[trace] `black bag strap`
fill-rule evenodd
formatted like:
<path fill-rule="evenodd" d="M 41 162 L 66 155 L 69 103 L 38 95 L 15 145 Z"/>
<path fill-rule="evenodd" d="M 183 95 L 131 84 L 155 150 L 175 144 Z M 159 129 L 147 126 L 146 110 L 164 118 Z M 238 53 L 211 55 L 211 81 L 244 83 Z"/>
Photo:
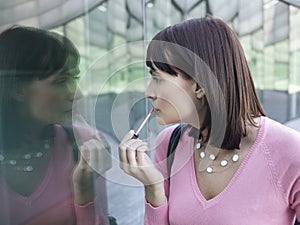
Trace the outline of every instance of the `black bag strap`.
<path fill-rule="evenodd" d="M 72 126 L 62 126 L 64 129 L 66 133 L 68 139 L 71 145 L 73 150 L 74 160 L 76 163 L 78 160 L 78 151 L 79 151 L 77 143 L 75 137 L 74 131 Z M 108 216 L 109 224 L 112 225 L 118 225 L 117 220 L 116 218 L 112 216 Z"/>
<path fill-rule="evenodd" d="M 74 131 L 72 126 L 62 126 L 64 129 L 66 133 L 68 139 L 71 145 L 73 151 L 74 161 L 77 162 L 78 162 L 78 151 L 79 151 L 77 143 L 75 137 Z"/>
<path fill-rule="evenodd" d="M 182 133 L 183 133 L 188 126 L 187 124 L 179 124 L 173 131 L 170 138 L 168 146 L 167 157 L 167 163 L 168 179 L 170 179 L 171 168 L 173 163 L 174 158 L 174 154 L 173 154 L 177 146 Z M 300 223 L 296 218 L 294 225 L 300 225 Z"/>
<path fill-rule="evenodd" d="M 168 146 L 167 157 L 167 165 L 168 177 L 170 177 L 171 169 L 173 163 L 174 157 L 174 152 L 177 146 L 182 133 L 183 133 L 188 126 L 187 124 L 179 124 L 173 131 L 170 138 Z"/>

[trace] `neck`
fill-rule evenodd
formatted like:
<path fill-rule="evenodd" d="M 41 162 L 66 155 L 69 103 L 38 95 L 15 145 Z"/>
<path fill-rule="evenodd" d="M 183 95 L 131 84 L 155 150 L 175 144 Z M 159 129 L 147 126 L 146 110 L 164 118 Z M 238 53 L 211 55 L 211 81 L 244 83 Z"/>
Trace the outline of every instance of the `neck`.
<path fill-rule="evenodd" d="M 6 125 L 6 131 L 7 131 L 4 138 L 5 140 L 4 149 L 8 150 L 10 151 L 14 149 L 18 149 L 23 145 L 26 143 L 34 142 L 43 140 L 48 139 L 51 135 L 51 126 L 39 123 L 35 121 L 29 119 L 25 120 L 20 118 L 19 119 L 11 120 Z"/>
<path fill-rule="evenodd" d="M 203 129 L 200 129 L 205 126 L 206 126 L 206 116 L 209 110 L 208 109 L 206 105 L 196 105 L 196 109 L 192 112 L 191 113 L 189 117 L 188 116 L 188 121 L 185 122 L 189 124 L 193 127 L 199 130 L 202 130 L 202 132 L 201 132 L 203 136 L 207 136 L 208 132 Z"/>

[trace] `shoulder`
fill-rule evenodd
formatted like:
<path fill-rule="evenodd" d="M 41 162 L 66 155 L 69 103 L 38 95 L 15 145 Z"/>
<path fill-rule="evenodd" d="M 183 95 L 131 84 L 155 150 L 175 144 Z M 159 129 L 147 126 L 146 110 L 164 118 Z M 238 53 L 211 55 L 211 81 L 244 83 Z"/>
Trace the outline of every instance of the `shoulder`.
<path fill-rule="evenodd" d="M 76 125 L 72 126 L 73 125 L 65 126 L 64 126 L 57 124 L 55 125 L 54 125 L 56 136 L 58 136 L 62 138 L 60 139 L 65 139 L 68 141 L 76 142 L 78 144 L 88 141 L 92 139 L 97 139 L 103 143 L 106 147 L 109 147 L 109 145 L 103 134 L 98 130 L 91 127 L 81 126 Z"/>
<path fill-rule="evenodd" d="M 155 143 L 155 153 L 156 157 L 161 159 L 166 157 L 168 146 L 172 133 L 174 130 L 178 125 L 179 124 L 174 124 L 176 125 L 172 125 L 164 129 L 157 135 Z"/>
<path fill-rule="evenodd" d="M 288 194 L 292 186 L 296 185 L 300 188 L 300 133 L 297 131 L 275 121 L 271 119 L 267 118 L 263 118 L 263 138 L 262 143 L 264 152 L 268 162 L 269 168 L 270 168 L 276 183 L 283 194 Z"/>
<path fill-rule="evenodd" d="M 158 140 L 165 141 L 169 141 L 170 138 L 173 132 L 176 128 L 179 125 L 177 124 L 173 125 L 172 125 L 164 129 L 159 133 L 157 137 L 157 142 Z"/>
<path fill-rule="evenodd" d="M 168 148 L 169 143 L 173 132 L 179 125 L 180 124 L 175 124 L 166 128 L 159 133 L 156 139 L 156 143 L 155 147 L 156 151 L 156 155 L 160 155 L 159 158 L 165 158 L 167 154 Z M 180 138 L 180 142 L 185 136 L 185 135 Z M 186 131 L 187 130 L 183 131 L 186 132 Z"/>
<path fill-rule="evenodd" d="M 265 117 L 263 118 L 264 134 L 264 142 L 269 148 L 274 149 L 280 149 L 278 150 L 283 151 L 286 153 L 290 153 L 292 152 L 300 154 L 300 132 L 297 131 L 284 125 L 269 118 Z"/>

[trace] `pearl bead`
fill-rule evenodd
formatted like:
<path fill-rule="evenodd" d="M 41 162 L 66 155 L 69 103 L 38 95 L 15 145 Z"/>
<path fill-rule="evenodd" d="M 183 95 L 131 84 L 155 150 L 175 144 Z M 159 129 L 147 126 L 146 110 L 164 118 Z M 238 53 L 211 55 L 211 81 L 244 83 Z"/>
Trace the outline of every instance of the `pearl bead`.
<path fill-rule="evenodd" d="M 228 161 L 226 160 L 222 160 L 220 164 L 223 168 L 224 167 L 228 164 Z"/>
<path fill-rule="evenodd" d="M 213 171 L 212 167 L 207 167 L 206 171 L 209 173 L 212 173 Z"/>
<path fill-rule="evenodd" d="M 35 157 L 39 158 L 43 156 L 43 153 L 41 152 L 37 152 L 35 155 Z"/>
<path fill-rule="evenodd" d="M 240 157 L 236 154 L 234 154 L 232 158 L 233 163 L 234 162 L 237 162 L 239 158 Z"/>
<path fill-rule="evenodd" d="M 16 163 L 16 160 L 10 160 L 9 163 L 11 165 L 16 165 L 17 161 Z"/>
<path fill-rule="evenodd" d="M 195 149 L 200 149 L 201 147 L 201 143 L 197 142 L 195 147 L 197 148 Z"/>
<path fill-rule="evenodd" d="M 202 160 L 205 156 L 205 153 L 204 152 L 200 152 L 200 157 Z"/>
<path fill-rule="evenodd" d="M 28 160 L 31 159 L 31 154 L 25 154 L 24 157 L 24 159 Z"/>
<path fill-rule="evenodd" d="M 24 167 L 23 170 L 25 172 L 32 172 L 33 171 L 33 167 L 29 165 L 29 166 Z"/>
<path fill-rule="evenodd" d="M 216 158 L 214 154 L 210 154 L 209 157 L 212 161 L 216 159 L 214 158 Z"/>

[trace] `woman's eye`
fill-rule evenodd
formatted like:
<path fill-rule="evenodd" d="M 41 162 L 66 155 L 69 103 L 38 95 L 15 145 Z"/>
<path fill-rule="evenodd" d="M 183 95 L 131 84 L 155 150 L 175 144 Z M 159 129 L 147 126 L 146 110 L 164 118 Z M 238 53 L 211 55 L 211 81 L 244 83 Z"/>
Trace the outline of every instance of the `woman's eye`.
<path fill-rule="evenodd" d="M 80 76 L 73 76 L 71 77 L 67 77 L 56 80 L 54 83 L 58 85 L 63 85 L 67 83 L 68 82 L 78 82 L 80 80 Z"/>
<path fill-rule="evenodd" d="M 67 82 L 67 81 L 66 77 L 65 79 L 59 79 L 54 82 L 54 83 L 60 85 L 58 84 L 63 84 Z"/>
<path fill-rule="evenodd" d="M 159 83 L 160 82 L 160 78 L 156 76 L 152 76 L 152 80 L 156 83 Z"/>
<path fill-rule="evenodd" d="M 81 77 L 78 75 L 79 76 L 75 76 L 72 78 L 76 81 L 79 81 Z"/>

